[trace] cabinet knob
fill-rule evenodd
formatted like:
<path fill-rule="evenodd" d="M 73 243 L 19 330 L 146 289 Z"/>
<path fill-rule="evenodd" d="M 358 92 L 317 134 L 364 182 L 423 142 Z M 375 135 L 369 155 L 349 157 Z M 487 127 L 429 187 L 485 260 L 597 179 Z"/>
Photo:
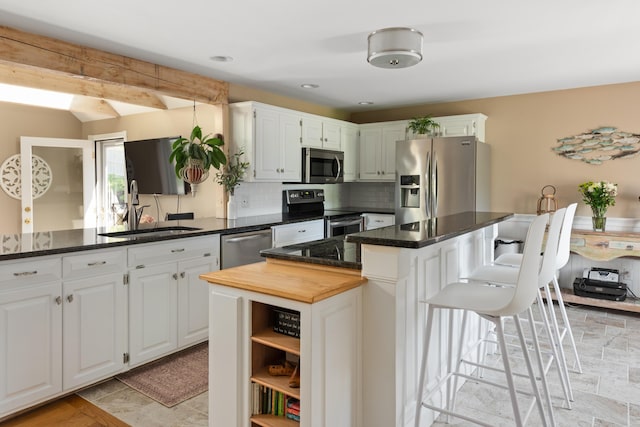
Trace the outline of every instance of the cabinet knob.
<path fill-rule="evenodd" d="M 61 296 L 57 296 L 54 301 L 57 305 L 61 305 L 62 303 L 62 298 Z"/>
<path fill-rule="evenodd" d="M 185 278 L 185 274 L 186 276 L 185 272 L 181 272 L 180 274 L 180 278 Z"/>
<path fill-rule="evenodd" d="M 172 276 L 174 280 L 177 280 L 178 278 L 177 272 L 176 274 L 175 272 Z"/>
<path fill-rule="evenodd" d="M 73 302 L 74 298 L 73 294 L 69 294 L 66 299 L 68 299 L 66 300 L 70 303 Z"/>

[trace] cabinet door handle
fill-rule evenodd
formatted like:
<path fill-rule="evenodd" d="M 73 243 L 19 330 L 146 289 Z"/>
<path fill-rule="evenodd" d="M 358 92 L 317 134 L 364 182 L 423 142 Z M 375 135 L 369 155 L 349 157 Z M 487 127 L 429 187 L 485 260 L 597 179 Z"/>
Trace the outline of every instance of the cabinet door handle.
<path fill-rule="evenodd" d="M 185 272 L 181 272 L 180 274 L 180 278 L 185 278 L 185 274 L 186 276 Z"/>
<path fill-rule="evenodd" d="M 104 261 L 94 261 L 96 262 L 91 262 L 86 265 L 90 267 L 96 266 L 103 265 L 104 265 L 108 262 Z"/>
<path fill-rule="evenodd" d="M 298 233 L 305 233 L 306 231 L 306 229 L 301 229 L 303 230 L 298 230 Z"/>
<path fill-rule="evenodd" d="M 32 276 L 37 274 L 37 270 L 33 270 L 35 271 L 16 272 L 13 273 L 13 275 L 17 277 Z"/>
<path fill-rule="evenodd" d="M 54 301 L 57 305 L 61 305 L 62 303 L 62 298 L 61 296 L 57 296 Z"/>
<path fill-rule="evenodd" d="M 174 280 L 177 280 L 178 278 L 177 272 L 176 274 L 175 272 L 172 276 Z"/>
<path fill-rule="evenodd" d="M 173 253 L 177 253 L 184 252 L 185 249 L 183 248 L 179 248 L 181 249 L 172 249 L 171 252 Z"/>
<path fill-rule="evenodd" d="M 68 299 L 66 300 L 70 303 L 73 302 L 74 298 L 73 294 L 69 294 L 66 299 Z"/>

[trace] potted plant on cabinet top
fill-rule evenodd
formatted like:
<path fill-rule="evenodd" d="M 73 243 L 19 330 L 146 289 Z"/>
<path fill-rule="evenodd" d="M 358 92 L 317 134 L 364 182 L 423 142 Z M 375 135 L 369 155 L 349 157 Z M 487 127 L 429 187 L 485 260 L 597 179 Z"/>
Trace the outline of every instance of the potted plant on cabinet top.
<path fill-rule="evenodd" d="M 212 166 L 216 169 L 227 162 L 226 156 L 220 147 L 224 144 L 221 134 L 209 135 L 203 136 L 201 128 L 196 125 L 193 129 L 189 139 L 181 137 L 173 141 L 172 150 L 168 161 L 172 162 L 175 161 L 175 171 L 177 176 L 192 185 L 192 194 L 195 194 L 195 186 L 205 180 L 208 176 L 209 170 Z"/>
<path fill-rule="evenodd" d="M 433 133 L 437 129 L 441 126 L 429 115 L 421 117 L 415 117 L 410 121 L 408 125 L 408 129 L 411 130 L 414 135 L 428 135 Z"/>
<path fill-rule="evenodd" d="M 237 216 L 237 208 L 234 197 L 234 193 L 235 187 L 239 185 L 244 175 L 246 170 L 249 166 L 249 162 L 244 162 L 240 160 L 245 151 L 241 150 L 238 152 L 229 156 L 229 160 L 222 170 L 216 173 L 216 182 L 221 185 L 229 194 L 229 198 L 227 204 L 227 219 L 235 219 Z"/>

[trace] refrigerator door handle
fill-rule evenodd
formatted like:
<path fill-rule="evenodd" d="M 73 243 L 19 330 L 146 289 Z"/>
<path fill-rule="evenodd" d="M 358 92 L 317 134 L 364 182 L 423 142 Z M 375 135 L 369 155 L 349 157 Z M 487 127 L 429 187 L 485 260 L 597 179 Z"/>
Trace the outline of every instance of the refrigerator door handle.
<path fill-rule="evenodd" d="M 430 191 L 431 183 L 431 152 L 429 151 L 426 158 L 426 172 L 425 174 L 426 182 L 424 186 L 425 200 L 425 208 L 426 218 L 431 218 L 431 189 Z"/>
<path fill-rule="evenodd" d="M 435 152 L 433 156 L 433 161 L 431 183 L 432 207 L 432 213 L 433 217 L 437 217 L 438 203 L 438 159 Z"/>

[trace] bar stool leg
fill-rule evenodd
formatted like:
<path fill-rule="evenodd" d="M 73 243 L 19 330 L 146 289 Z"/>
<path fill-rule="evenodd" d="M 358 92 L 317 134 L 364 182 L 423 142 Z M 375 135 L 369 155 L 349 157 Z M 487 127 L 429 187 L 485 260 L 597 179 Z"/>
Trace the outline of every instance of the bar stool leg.
<path fill-rule="evenodd" d="M 416 420 L 415 427 L 421 427 L 420 423 L 422 410 L 422 403 L 426 381 L 427 372 L 426 372 L 430 338 L 433 321 L 433 308 L 429 305 L 427 312 L 427 316 L 426 329 L 424 339 L 423 352 L 418 389 L 416 392 Z"/>
<path fill-rule="evenodd" d="M 556 275 L 554 275 L 553 280 L 554 289 L 561 313 L 563 320 L 572 348 L 576 362 L 576 367 L 578 372 L 581 373 L 583 372 L 575 341 L 567 314 L 562 295 L 558 281 Z"/>
<path fill-rule="evenodd" d="M 519 426 L 523 425 L 519 409 L 513 375 L 510 365 L 508 355 L 507 348 L 505 340 L 503 318 L 499 317 L 493 317 L 486 316 L 486 318 L 493 321 L 496 326 L 496 333 L 502 356 L 503 365 L 509 391 L 516 425 Z"/>
<path fill-rule="evenodd" d="M 558 359 L 561 365 L 562 383 L 563 388 L 566 387 L 565 395 L 568 400 L 568 408 L 571 409 L 570 401 L 574 401 L 574 398 L 570 381 L 567 362 L 566 361 L 566 355 L 562 343 L 562 338 L 560 333 L 560 329 L 555 312 L 552 299 L 548 296 L 546 305 L 548 309 L 551 319 L 549 322 L 552 328 L 552 332 L 555 338 L 555 347 Z M 545 295 L 551 295 L 549 285 L 545 283 L 544 287 Z"/>
<path fill-rule="evenodd" d="M 552 405 L 551 396 L 546 378 L 545 371 L 542 360 L 542 357 L 538 340 L 536 326 L 534 322 L 531 306 L 527 310 L 528 321 L 532 332 L 532 340 L 539 370 L 541 374 L 541 380 L 545 394 L 545 398 L 549 414 L 549 420 L 552 426 L 556 426 L 553 407 Z"/>
<path fill-rule="evenodd" d="M 462 320 L 461 330 L 458 343 L 458 350 L 456 358 L 455 372 L 460 372 L 460 369 L 462 361 L 462 354 L 465 334 L 466 330 L 468 315 L 468 311 L 464 309 Z M 455 411 L 455 405 L 457 393 L 456 392 L 458 388 L 458 376 L 453 374 L 453 386 L 451 400 L 450 399 L 451 404 L 449 408 L 450 411 Z M 449 417 L 448 420 L 449 423 Z"/>

